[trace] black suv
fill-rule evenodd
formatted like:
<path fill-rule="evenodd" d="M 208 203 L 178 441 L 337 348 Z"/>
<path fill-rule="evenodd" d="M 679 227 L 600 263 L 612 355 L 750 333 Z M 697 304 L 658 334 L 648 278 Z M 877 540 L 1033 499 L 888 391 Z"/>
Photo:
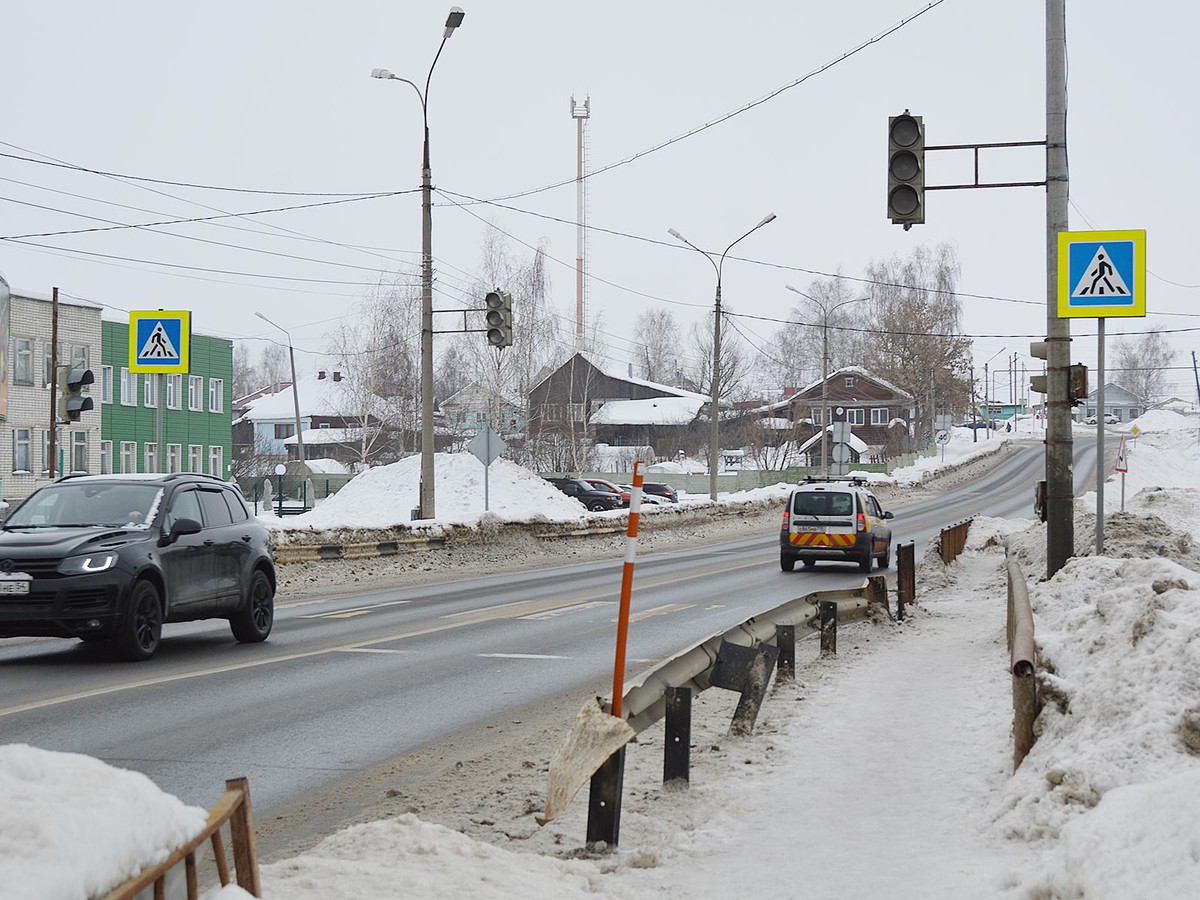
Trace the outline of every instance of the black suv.
<path fill-rule="evenodd" d="M 148 660 L 158 648 L 163 623 L 226 617 L 238 642 L 262 642 L 272 629 L 276 579 L 267 530 L 252 517 L 236 488 L 216 478 L 197 474 L 136 475 L 67 476 L 32 493 L 8 517 L 0 529 L 0 636 L 56 636 L 108 643 L 123 659 Z"/>
<path fill-rule="evenodd" d="M 547 477 L 546 480 L 552 484 L 565 494 L 574 498 L 580 502 L 590 511 L 600 511 L 621 508 L 623 503 L 621 495 L 597 489 L 587 482 L 580 479 L 556 477 Z"/>
<path fill-rule="evenodd" d="M 678 498 L 676 491 L 669 485 L 665 483 L 651 482 L 644 482 L 642 488 L 644 493 L 653 495 L 664 498 L 672 503 L 678 503 Z"/>

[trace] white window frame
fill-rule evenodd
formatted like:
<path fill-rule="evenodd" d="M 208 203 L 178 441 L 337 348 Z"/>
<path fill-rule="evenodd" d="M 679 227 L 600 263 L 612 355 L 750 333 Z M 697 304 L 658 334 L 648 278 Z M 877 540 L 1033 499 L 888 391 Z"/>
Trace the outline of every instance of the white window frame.
<path fill-rule="evenodd" d="M 871 425 L 885 425 L 890 421 L 888 408 L 872 408 L 871 413 Z"/>
<path fill-rule="evenodd" d="M 49 446 L 50 442 L 50 430 L 43 429 L 40 433 L 42 437 L 42 457 L 43 461 L 42 474 L 49 475 L 50 450 Z M 61 476 L 63 474 L 55 459 L 55 465 L 56 473 Z M 61 442 L 56 439 L 56 455 L 62 446 Z"/>
<path fill-rule="evenodd" d="M 124 406 L 137 406 L 137 373 L 131 373 L 127 367 L 121 367 L 120 396 L 120 404 Z"/>
<path fill-rule="evenodd" d="M 13 474 L 32 474 L 32 443 L 31 428 L 13 428 Z M 20 457 L 22 448 L 24 452 L 24 465 L 21 464 Z"/>
<path fill-rule="evenodd" d="M 112 463 L 112 458 L 113 442 L 110 440 L 101 440 L 100 463 L 100 474 L 106 475 L 113 474 Z"/>
<path fill-rule="evenodd" d="M 158 402 L 157 379 L 157 375 L 146 373 L 143 378 L 144 386 L 144 406 L 148 408 L 157 408 Z"/>
<path fill-rule="evenodd" d="M 101 365 L 101 403 L 111 405 L 113 401 L 113 392 L 114 370 L 113 366 Z"/>
<path fill-rule="evenodd" d="M 844 387 L 851 388 L 855 386 L 855 376 L 845 376 Z"/>
<path fill-rule="evenodd" d="M 175 443 L 167 445 L 167 471 L 170 473 L 177 473 L 181 471 L 182 459 L 182 448 L 180 444 Z"/>
<path fill-rule="evenodd" d="M 188 445 L 188 471 L 194 473 L 202 474 L 204 461 L 203 450 L 203 445 Z"/>
<path fill-rule="evenodd" d="M 223 479 L 225 477 L 224 472 L 224 466 L 223 445 L 209 445 L 209 474 Z"/>
<path fill-rule="evenodd" d="M 204 408 L 204 377 L 196 375 L 188 375 L 188 409 L 191 411 L 202 412 Z"/>
<path fill-rule="evenodd" d="M 121 473 L 137 473 L 137 443 L 133 441 L 122 441 L 120 447 Z"/>
<path fill-rule="evenodd" d="M 156 443 L 152 442 L 147 442 L 144 446 L 144 453 L 145 471 L 149 473 L 156 473 L 159 471 L 157 458 L 158 454 L 158 447 Z"/>
<path fill-rule="evenodd" d="M 865 424 L 865 409 L 861 408 L 846 408 L 846 422 L 852 425 L 857 425 L 861 426 Z"/>
<path fill-rule="evenodd" d="M 209 378 L 209 412 L 214 413 L 223 413 L 223 392 L 224 380 L 217 378 Z"/>
<path fill-rule="evenodd" d="M 180 410 L 182 407 L 182 374 L 168 374 L 164 376 L 165 385 L 166 407 L 169 409 Z"/>
<path fill-rule="evenodd" d="M 70 440 L 69 460 L 70 464 L 69 471 L 73 473 L 88 473 L 88 435 L 86 431 L 77 430 L 69 432 Z"/>
<path fill-rule="evenodd" d="M 13 383 L 20 385 L 32 385 L 34 381 L 33 360 L 33 340 L 29 338 L 14 337 L 13 367 Z M 24 361 L 25 375 L 21 376 L 22 361 Z"/>

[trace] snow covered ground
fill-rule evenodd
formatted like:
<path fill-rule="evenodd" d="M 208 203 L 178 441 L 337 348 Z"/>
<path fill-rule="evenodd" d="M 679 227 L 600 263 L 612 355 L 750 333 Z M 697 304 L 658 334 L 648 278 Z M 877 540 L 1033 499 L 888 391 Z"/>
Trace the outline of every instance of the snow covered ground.
<path fill-rule="evenodd" d="M 1142 419 L 1129 456 L 1126 514 L 1118 514 L 1119 491 L 1107 490 L 1106 556 L 1073 558 L 1049 583 L 1031 582 L 1045 567 L 1045 527 L 1037 522 L 977 519 L 963 557 L 946 569 L 929 553 L 918 577 L 921 604 L 903 624 L 882 615 L 842 631 L 837 658 L 819 659 L 811 649 L 793 684 L 774 687 L 752 736 L 737 740 L 726 734 L 735 698 L 715 689 L 698 696 L 694 709 L 692 785 L 685 791 L 661 787 L 661 725 L 650 729 L 628 750 L 620 847 L 607 855 L 582 852 L 586 797 L 545 828 L 529 827 L 532 810 L 512 810 L 514 838 L 488 842 L 407 814 L 332 834 L 309 853 L 263 867 L 264 896 L 272 899 L 478 896 L 485 898 L 605 896 L 619 900 L 703 895 L 842 898 L 1177 898 L 1194 896 L 1200 865 L 1200 433 L 1189 420 L 1155 412 Z M 168 845 L 199 828 L 202 812 L 182 806 L 141 778 L 84 758 L 11 745 L 0 750 L 0 896 L 44 900 L 86 897 L 164 854 Z M 1005 545 L 1017 555 L 1030 579 L 1046 704 L 1033 751 L 1014 775 L 1011 771 L 1011 696 L 1004 639 Z M 945 462 L 983 451 L 966 429 L 957 429 Z M 1077 503 L 1077 544 L 1086 555 L 1093 494 Z M 544 792 L 544 769 L 514 765 L 513 778 Z M 380 483 L 356 504 L 357 514 L 386 488 Z M 899 477 L 920 480 L 921 465 Z M 226 887 L 220 900 L 246 896 Z"/>

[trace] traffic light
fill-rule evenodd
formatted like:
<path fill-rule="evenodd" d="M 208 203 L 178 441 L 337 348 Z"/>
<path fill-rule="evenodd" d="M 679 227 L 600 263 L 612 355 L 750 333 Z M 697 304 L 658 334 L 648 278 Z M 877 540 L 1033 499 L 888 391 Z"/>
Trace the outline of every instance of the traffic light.
<path fill-rule="evenodd" d="M 1030 381 L 1030 389 L 1034 392 L 1044 394 L 1048 393 L 1047 382 L 1047 376 L 1043 375 L 1033 375 Z"/>
<path fill-rule="evenodd" d="M 922 117 L 909 115 L 907 109 L 903 115 L 889 117 L 888 186 L 888 214 L 893 224 L 902 224 L 907 231 L 914 224 L 924 224 L 924 196 L 925 192 L 924 165 L 925 146 Z"/>
<path fill-rule="evenodd" d="M 485 296 L 486 313 L 485 318 L 487 326 L 486 336 L 488 344 L 493 347 L 502 348 L 511 346 L 513 342 L 511 295 L 494 289 Z"/>
<path fill-rule="evenodd" d="M 1079 405 L 1087 399 L 1088 393 L 1088 371 L 1086 366 L 1082 364 L 1074 364 L 1069 367 L 1068 399 L 1072 405 Z"/>
<path fill-rule="evenodd" d="M 93 398 L 81 396 L 82 386 L 93 384 L 95 380 L 92 370 L 82 367 L 60 366 L 57 372 L 57 383 L 58 395 L 56 399 L 56 417 L 59 422 L 75 422 L 79 420 L 82 412 L 93 410 Z"/>

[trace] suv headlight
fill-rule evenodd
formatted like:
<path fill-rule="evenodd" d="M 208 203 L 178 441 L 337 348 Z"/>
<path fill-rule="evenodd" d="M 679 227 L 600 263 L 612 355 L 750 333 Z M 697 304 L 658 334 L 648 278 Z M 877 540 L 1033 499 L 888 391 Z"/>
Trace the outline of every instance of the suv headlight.
<path fill-rule="evenodd" d="M 106 571 L 115 566 L 118 560 L 118 554 L 110 552 L 104 552 L 95 554 L 71 557 L 63 560 L 59 565 L 57 571 L 62 575 L 92 574 Z"/>

